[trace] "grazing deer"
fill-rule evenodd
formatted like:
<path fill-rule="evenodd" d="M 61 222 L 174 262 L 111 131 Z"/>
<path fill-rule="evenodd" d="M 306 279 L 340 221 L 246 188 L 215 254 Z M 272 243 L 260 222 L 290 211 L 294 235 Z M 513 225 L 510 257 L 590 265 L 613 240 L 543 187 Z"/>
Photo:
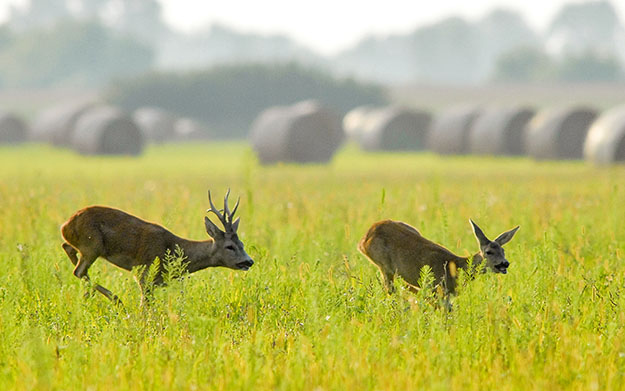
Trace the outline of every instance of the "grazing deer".
<path fill-rule="evenodd" d="M 442 284 L 447 293 L 455 293 L 455 279 L 457 275 L 457 268 L 466 269 L 470 257 L 459 257 L 444 247 L 425 238 L 413 227 L 405 223 L 389 220 L 383 220 L 373 224 L 358 244 L 358 250 L 380 269 L 386 289 L 390 294 L 394 292 L 393 280 L 396 274 L 400 275 L 414 290 L 418 285 L 421 268 L 426 265 L 430 266 L 434 275 L 436 284 Z M 473 256 L 473 265 L 479 265 L 483 260 L 487 269 L 497 273 L 506 274 L 509 263 L 506 259 L 502 246 L 511 240 L 519 227 L 503 233 L 492 241 L 488 239 L 480 228 L 470 219 L 475 237 L 479 241 L 480 251 Z"/>
<path fill-rule="evenodd" d="M 179 237 L 159 225 L 142 220 L 134 216 L 117 209 L 101 206 L 90 206 L 76 212 L 60 229 L 65 242 L 62 246 L 75 267 L 73 273 L 77 277 L 89 281 L 88 270 L 97 258 L 101 257 L 121 268 L 129 271 L 138 266 L 145 266 L 138 281 L 142 292 L 142 301 L 149 289 L 145 281 L 149 267 L 158 256 L 162 261 L 168 249 L 173 253 L 177 245 L 183 250 L 185 257 L 184 271 L 191 273 L 210 267 L 222 266 L 237 270 L 248 270 L 254 263 L 250 256 L 245 252 L 243 244 L 238 237 L 239 217 L 233 222 L 233 217 L 238 207 L 240 198 L 231 212 L 228 206 L 229 189 L 224 199 L 223 215 L 214 205 L 209 190 L 208 195 L 210 207 L 206 212 L 214 212 L 226 230 L 222 232 L 208 217 L 204 218 L 206 230 L 212 240 L 198 241 L 190 240 Z M 95 284 L 94 288 L 115 303 L 121 303 L 115 294 L 100 285 Z M 164 285 L 163 266 L 161 263 L 152 282 L 155 286 Z"/>

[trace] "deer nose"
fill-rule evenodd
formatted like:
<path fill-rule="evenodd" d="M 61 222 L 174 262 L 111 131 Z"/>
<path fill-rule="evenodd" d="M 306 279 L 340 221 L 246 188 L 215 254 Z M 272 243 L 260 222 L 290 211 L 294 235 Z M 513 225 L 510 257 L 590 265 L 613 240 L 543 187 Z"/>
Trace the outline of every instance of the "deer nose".
<path fill-rule="evenodd" d="M 509 268 L 510 263 L 506 260 L 502 263 L 503 266 L 507 268 L 508 266 Z"/>

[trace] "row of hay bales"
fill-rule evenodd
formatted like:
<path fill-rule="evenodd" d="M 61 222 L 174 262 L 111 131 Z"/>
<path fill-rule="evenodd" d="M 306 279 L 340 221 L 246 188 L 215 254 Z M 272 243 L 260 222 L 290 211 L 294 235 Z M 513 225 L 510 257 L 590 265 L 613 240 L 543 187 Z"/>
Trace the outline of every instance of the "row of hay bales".
<path fill-rule="evenodd" d="M 530 107 L 483 107 L 471 105 L 450 108 L 433 117 L 424 111 L 388 107 L 383 109 L 367 107 L 356 108 L 344 117 L 343 125 L 349 138 L 355 141 L 365 150 L 420 150 L 427 149 L 443 155 L 464 154 L 491 155 L 527 155 L 539 160 L 550 159 L 586 159 L 601 165 L 625 160 L 625 104 L 602 113 L 592 108 L 581 106 L 545 109 L 538 112 Z"/>
<path fill-rule="evenodd" d="M 578 106 L 559 108 L 550 108 L 538 111 L 530 107 L 482 107 L 475 105 L 467 105 L 450 108 L 434 116 L 426 111 L 393 106 L 383 107 L 361 106 L 347 113 L 341 122 L 338 115 L 315 101 L 307 101 L 288 106 L 271 107 L 262 112 L 251 126 L 250 135 L 252 145 L 262 163 L 285 162 L 325 162 L 331 159 L 336 150 L 341 146 L 345 136 L 358 144 L 366 151 L 410 151 L 430 150 L 443 155 L 464 154 L 516 156 L 527 155 L 537 159 L 585 159 L 602 164 L 625 160 L 625 105 L 600 113 L 593 108 Z"/>
<path fill-rule="evenodd" d="M 31 140 L 37 142 L 45 142 L 56 146 L 71 148 L 82 154 L 91 155 L 138 155 L 142 153 L 145 141 L 142 132 L 129 115 L 116 107 L 87 102 L 61 104 L 44 110 L 36 119 L 32 127 Z"/>
<path fill-rule="evenodd" d="M 141 108 L 132 113 L 128 113 L 116 107 L 93 102 L 72 102 L 54 106 L 43 111 L 34 122 L 30 136 L 31 141 L 49 143 L 56 146 L 72 148 L 80 153 L 90 155 L 138 155 L 142 153 L 144 146 L 147 142 L 160 143 L 168 141 L 181 141 L 203 139 L 207 138 L 208 133 L 202 125 L 190 118 L 179 118 L 163 110 L 152 107 Z"/>

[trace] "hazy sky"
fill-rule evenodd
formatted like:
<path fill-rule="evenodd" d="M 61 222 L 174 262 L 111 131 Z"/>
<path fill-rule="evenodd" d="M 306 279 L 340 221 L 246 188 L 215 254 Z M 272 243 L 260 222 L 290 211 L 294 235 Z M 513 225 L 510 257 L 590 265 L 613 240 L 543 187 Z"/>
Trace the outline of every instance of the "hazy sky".
<path fill-rule="evenodd" d="M 317 0 L 313 2 L 305 2 L 289 0 L 265 0 L 261 1 L 245 0 L 213 1 L 183 0 L 161 0 L 164 10 L 164 17 L 170 24 L 179 29 L 189 31 L 200 28 L 211 22 L 219 22 L 246 32 L 277 33 L 288 34 L 296 40 L 324 53 L 332 53 L 355 43 L 362 37 L 370 33 L 385 34 L 410 31 L 418 26 L 430 23 L 451 15 L 457 15 L 472 19 L 478 18 L 494 8 L 507 8 L 519 11 L 530 25 L 537 29 L 544 28 L 550 19 L 564 3 L 581 2 L 576 0 L 388 0 L 375 2 L 363 0 Z M 0 19 L 4 19 L 9 4 L 24 4 L 29 0 L 0 0 Z M 625 0 L 612 0 L 622 20 L 625 20 Z"/>

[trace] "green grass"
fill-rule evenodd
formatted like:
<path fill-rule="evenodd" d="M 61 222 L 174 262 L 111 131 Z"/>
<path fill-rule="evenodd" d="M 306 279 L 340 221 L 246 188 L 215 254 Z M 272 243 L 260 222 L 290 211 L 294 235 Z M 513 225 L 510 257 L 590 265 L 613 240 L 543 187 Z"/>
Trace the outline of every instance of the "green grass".
<path fill-rule="evenodd" d="M 597 390 L 622 389 L 625 379 L 625 239 L 625 167 L 596 168 L 581 162 L 536 163 L 529 160 L 464 157 L 442 158 L 428 154 L 363 154 L 352 148 L 343 149 L 330 165 L 259 167 L 252 153 L 242 143 L 152 147 L 143 158 L 89 158 L 39 145 L 0 150 L 0 390 L 140 389 L 266 390 L 549 389 Z M 89 271 L 93 279 L 119 295 L 127 307 L 121 312 L 99 294 L 84 300 L 87 287 L 72 275 L 72 265 L 61 249 L 60 225 L 78 209 L 90 204 L 109 204 L 165 226 L 180 235 L 196 239 L 206 238 L 202 219 L 208 206 L 207 189 L 222 195 L 228 187 L 241 198 L 241 237 L 256 264 L 248 273 L 219 268 L 205 270 L 157 291 L 154 306 L 143 312 L 139 306 L 139 290 L 130 274 L 100 259 Z M 508 275 L 485 274 L 461 283 L 451 313 L 435 308 L 421 295 L 410 294 L 397 280 L 398 295 L 385 295 L 376 269 L 357 252 L 356 243 L 372 223 L 383 218 L 399 219 L 417 227 L 425 236 L 464 256 L 478 250 L 467 219 L 472 218 L 492 237 L 519 224 L 521 229 L 505 249 L 511 265 Z"/>

